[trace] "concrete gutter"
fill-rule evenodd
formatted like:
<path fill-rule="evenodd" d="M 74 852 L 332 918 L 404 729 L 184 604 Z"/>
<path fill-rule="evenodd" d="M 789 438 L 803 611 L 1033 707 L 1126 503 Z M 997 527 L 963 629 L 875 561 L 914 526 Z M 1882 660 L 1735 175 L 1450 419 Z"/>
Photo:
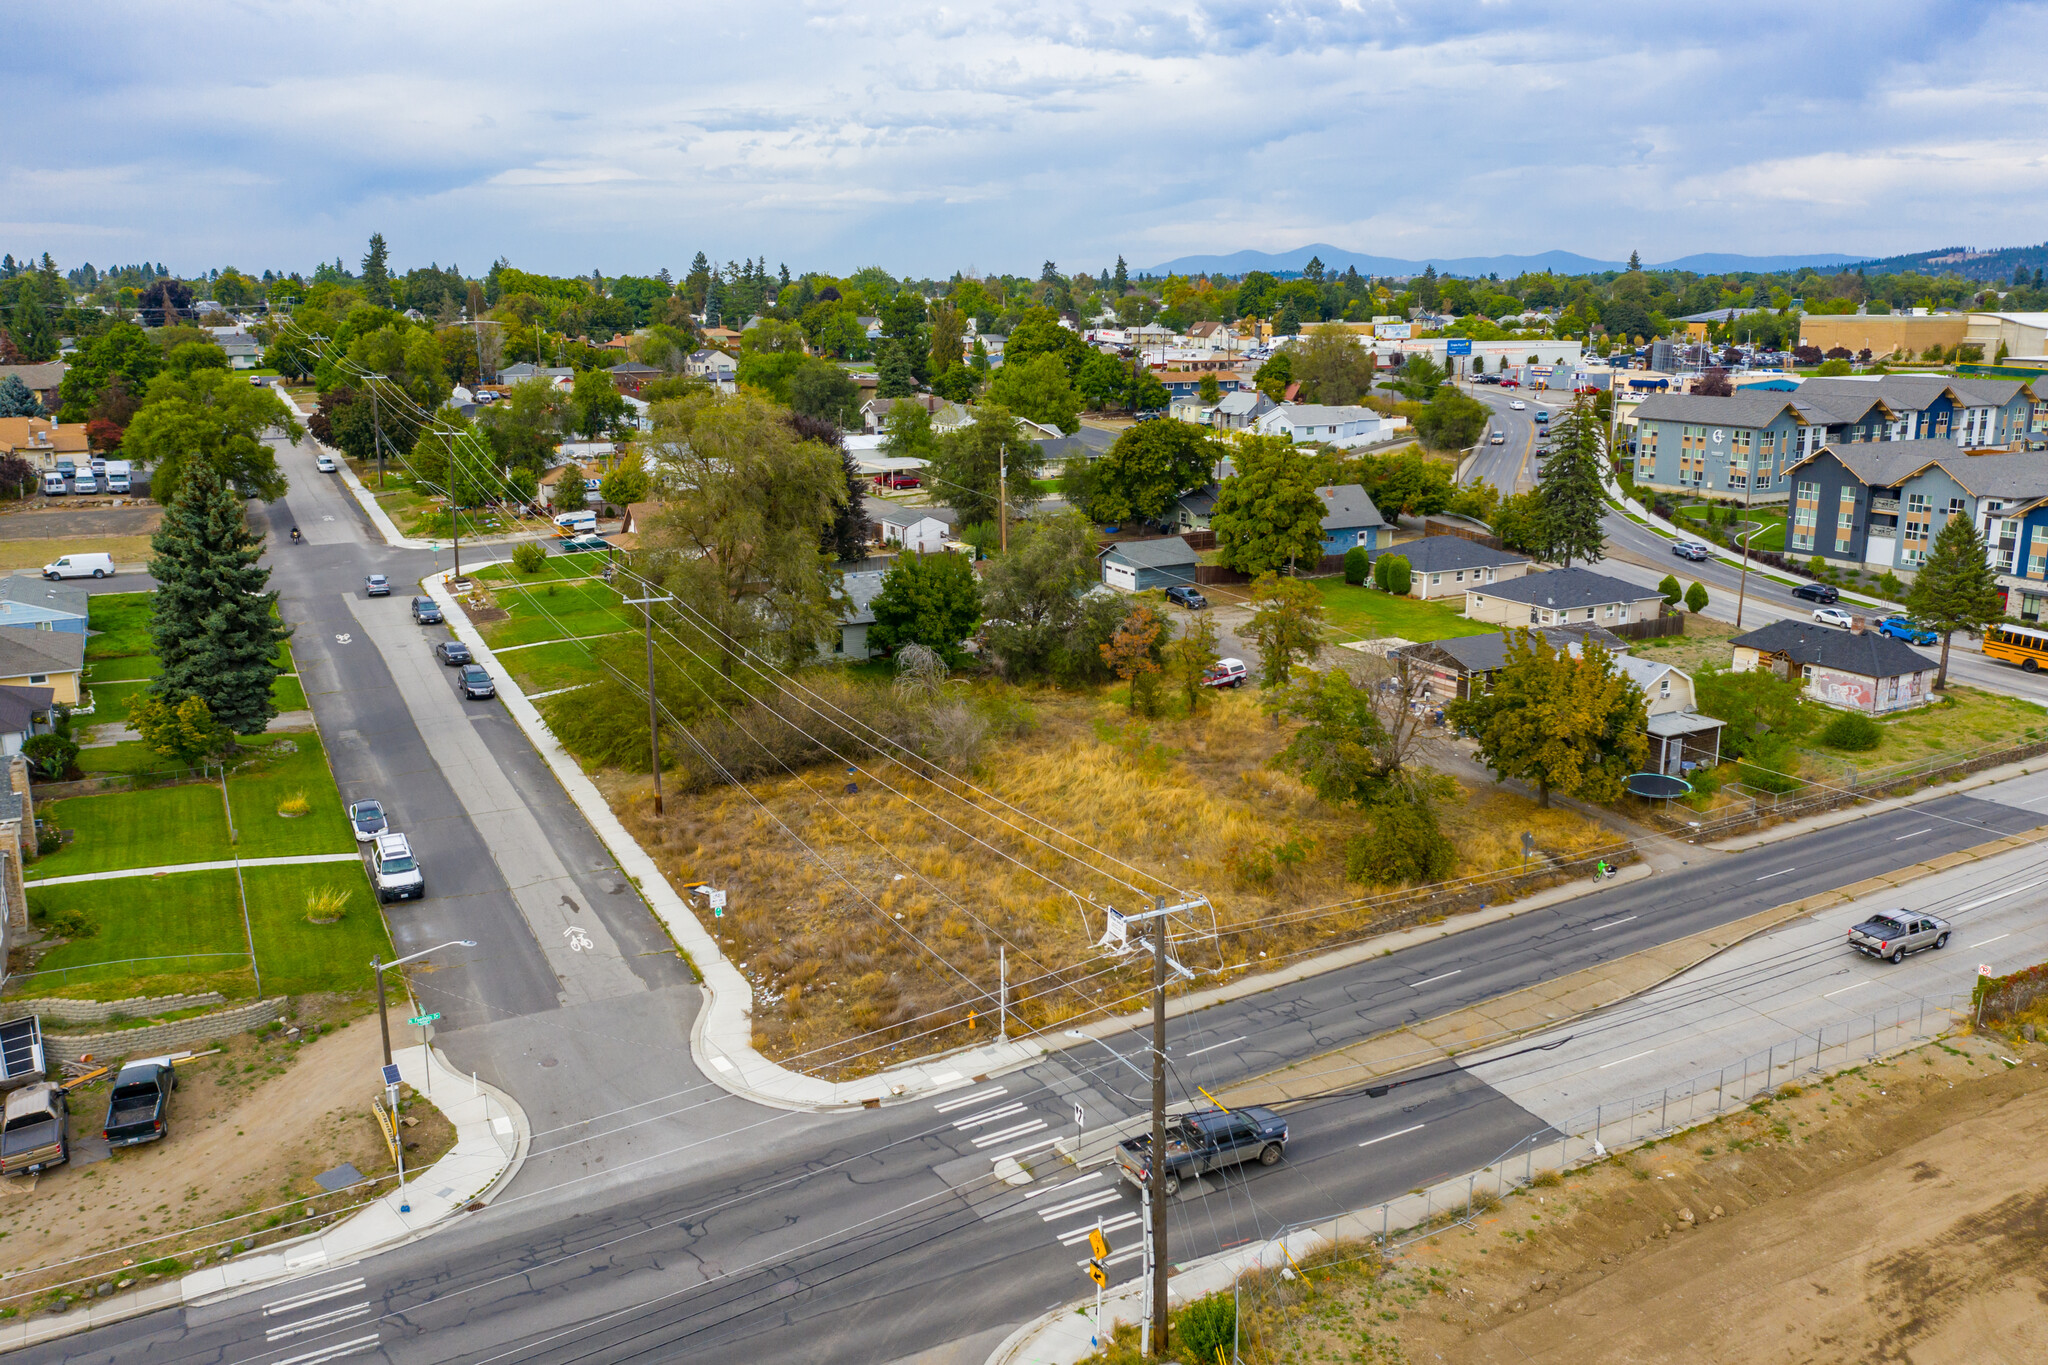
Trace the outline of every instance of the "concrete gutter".
<path fill-rule="evenodd" d="M 37 1344 L 172 1307 L 204 1304 L 321 1273 L 424 1237 L 464 1210 L 491 1201 L 521 1168 L 530 1142 L 530 1127 L 521 1107 L 506 1093 L 454 1070 L 440 1054 L 416 1045 L 393 1053 L 404 1082 L 448 1117 L 456 1132 L 455 1145 L 431 1167 L 409 1175 L 402 1194 L 394 1187 L 333 1228 L 206 1267 L 178 1278 L 97 1300 L 60 1315 L 23 1318 L 0 1326 L 0 1352 Z"/>

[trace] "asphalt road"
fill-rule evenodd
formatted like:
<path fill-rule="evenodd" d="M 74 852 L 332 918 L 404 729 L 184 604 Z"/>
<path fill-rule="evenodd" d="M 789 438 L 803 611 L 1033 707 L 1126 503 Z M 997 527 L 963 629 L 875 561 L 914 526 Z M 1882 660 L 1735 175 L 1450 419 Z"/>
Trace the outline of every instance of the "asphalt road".
<path fill-rule="evenodd" d="M 1507 496 L 1532 489 L 1538 471 L 1532 456 L 1539 431 L 1533 417 L 1538 410 L 1558 411 L 1555 395 L 1503 389 L 1490 385 L 1472 385 L 1468 391 L 1492 410 L 1489 432 L 1500 431 L 1506 439 L 1498 446 L 1483 438 L 1463 476 L 1466 483 L 1483 481 Z M 1524 410 L 1515 410 L 1511 405 L 1518 400 L 1525 404 Z"/>
<path fill-rule="evenodd" d="M 33 1359 L 313 1363 L 346 1355 L 402 1361 L 618 1361 L 698 1355 L 736 1360 L 975 1363 L 1012 1325 L 1083 1292 L 1081 1239 L 1100 1220 L 1117 1248 L 1116 1278 L 1133 1278 L 1137 1199 L 1108 1173 L 1044 1165 L 1032 1184 L 1012 1189 L 993 1179 L 998 1155 L 1036 1162 L 1053 1139 L 1074 1132 L 1077 1103 L 1089 1129 L 1140 1112 L 1143 1037 L 1131 1032 L 1059 1053 L 1026 1070 L 878 1112 L 822 1117 L 766 1111 L 693 1083 L 660 1100 L 535 1126 L 539 1170 L 497 1203 L 412 1246 L 277 1290 L 117 1325 L 25 1353 Z M 1955 795 L 1737 855 L 1700 853 L 1696 864 L 1213 1008 L 1170 1025 L 1171 1086 L 1177 1099 L 1244 1080 L 1279 1065 L 1847 882 L 2041 823 L 2036 810 Z M 1170 1210 L 1169 1254 L 1176 1262 L 1484 1165 L 1520 1140 L 1549 1131 L 1544 1118 L 1496 1091 L 1481 1068 L 1420 1083 L 1382 1099 L 1336 1098 L 1293 1110 L 1287 1159 L 1188 1187 Z M 659 1037 L 618 1038 L 620 1069 L 674 1067 Z M 637 1133 L 642 1149 L 599 1169 L 576 1162 Z"/>

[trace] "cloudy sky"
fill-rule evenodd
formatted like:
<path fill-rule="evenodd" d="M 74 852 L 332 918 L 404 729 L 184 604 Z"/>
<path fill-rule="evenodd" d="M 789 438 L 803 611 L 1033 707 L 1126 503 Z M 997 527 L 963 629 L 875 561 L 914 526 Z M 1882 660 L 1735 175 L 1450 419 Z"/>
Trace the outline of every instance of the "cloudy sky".
<path fill-rule="evenodd" d="M 1329 244 L 1405 258 L 1564 250 L 1656 261 L 1696 251 L 1893 253 L 1948 245 L 2011 246 L 2046 237 L 2048 12 L 2032 3 L 1541 3 L 1531 0 L 1124 4 L 949 5 L 598 0 L 583 5 L 352 0 L 217 0 L 212 5 L 17 1 L 8 7 L 7 135 L 0 145 L 0 248 L 104 265 L 151 258 L 187 274 L 215 266 L 308 268 L 317 258 L 357 260 L 371 230 L 385 233 L 399 268 L 436 261 L 478 272 L 497 256 L 544 273 L 683 271 L 694 252 L 838 271 L 879 263 L 897 273 L 1096 268 L 1123 254 L 1134 268 L 1185 254 Z"/>

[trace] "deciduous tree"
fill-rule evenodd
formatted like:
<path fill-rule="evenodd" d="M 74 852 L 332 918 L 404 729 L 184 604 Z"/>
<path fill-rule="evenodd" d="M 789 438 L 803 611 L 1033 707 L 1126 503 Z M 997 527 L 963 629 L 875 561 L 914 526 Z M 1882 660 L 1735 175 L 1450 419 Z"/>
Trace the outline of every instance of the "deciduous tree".
<path fill-rule="evenodd" d="M 1224 449 L 1202 428 L 1186 422 L 1166 420 L 1138 424 L 1124 431 L 1094 466 L 1089 513 L 1099 521 L 1112 522 L 1136 518 L 1156 521 L 1183 492 L 1207 484 Z"/>
<path fill-rule="evenodd" d="M 872 602 L 874 622 L 867 632 L 870 644 L 887 652 L 908 644 L 924 645 L 958 668 L 968 660 L 960 645 L 972 636 L 981 619 L 981 587 L 968 555 L 951 553 L 901 554 L 883 577 L 881 590 Z"/>
<path fill-rule="evenodd" d="M 1259 575 L 1303 560 L 1316 561 L 1321 557 L 1322 539 L 1321 521 L 1327 510 L 1316 492 L 1316 469 L 1312 461 L 1304 460 L 1284 438 L 1267 436 L 1240 436 L 1232 455 L 1234 474 L 1221 483 L 1211 522 L 1224 565 L 1244 572 Z"/>
<path fill-rule="evenodd" d="M 1115 674 L 1127 683 L 1130 709 L 1134 712 L 1152 710 L 1147 703 L 1161 667 L 1157 655 L 1167 624 L 1152 606 L 1141 602 L 1131 608 L 1109 640 L 1099 647 L 1103 660 Z"/>
<path fill-rule="evenodd" d="M 1075 392 L 1066 366 L 1057 354 L 1045 353 L 1020 362 L 1008 359 L 989 381 L 987 401 L 1005 407 L 1017 416 L 1058 428 L 1062 433 L 1071 434 L 1077 430 L 1080 400 Z"/>
<path fill-rule="evenodd" d="M 1490 692 L 1451 703 L 1445 710 L 1452 724 L 1477 736 L 1481 760 L 1500 778 L 1524 779 L 1537 785 L 1540 805 L 1548 808 L 1552 791 L 1601 804 L 1618 798 L 1627 774 L 1639 770 L 1649 751 L 1644 730 L 1647 718 L 1643 694 L 1598 644 L 1588 639 L 1579 654 L 1556 649 L 1547 638 L 1520 628 L 1510 633 L 1506 659 Z"/>
<path fill-rule="evenodd" d="M 1292 377 L 1302 383 L 1301 395 L 1304 401 L 1335 405 L 1353 405 L 1371 389 L 1375 373 L 1375 357 L 1348 328 L 1336 323 L 1327 323 L 1315 328 L 1304 344 L 1293 348 Z"/>
<path fill-rule="evenodd" d="M 1189 715 L 1194 715 L 1211 690 L 1202 684 L 1205 673 L 1219 658 L 1217 629 L 1210 613 L 1198 610 L 1192 614 L 1178 636 L 1164 648 L 1165 672 L 1172 685 L 1181 693 Z"/>
<path fill-rule="evenodd" d="M 1296 665 L 1313 660 L 1321 647 L 1325 609 L 1321 593 L 1308 581 L 1267 572 L 1255 581 L 1250 594 L 1256 609 L 1244 633 L 1259 650 L 1263 686 L 1272 687 L 1289 683 Z"/>
<path fill-rule="evenodd" d="M 1027 500 L 1042 457 L 1042 450 L 999 403 L 991 401 L 980 405 L 975 423 L 938 437 L 930 457 L 934 491 L 954 509 L 961 524 L 997 520 L 1000 514 L 1000 497 L 1003 473 L 1006 468 L 1011 508 Z"/>

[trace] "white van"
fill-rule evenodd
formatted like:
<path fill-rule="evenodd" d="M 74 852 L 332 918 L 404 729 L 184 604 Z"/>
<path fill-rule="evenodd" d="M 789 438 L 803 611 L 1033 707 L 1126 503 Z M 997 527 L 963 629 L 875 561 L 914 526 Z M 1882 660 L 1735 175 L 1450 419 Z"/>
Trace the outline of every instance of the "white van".
<path fill-rule="evenodd" d="M 124 494 L 129 493 L 131 488 L 131 462 L 124 460 L 109 460 L 106 465 L 105 474 L 108 490 L 113 493 Z"/>
<path fill-rule="evenodd" d="M 597 519 L 595 512 L 586 510 L 561 513 L 553 518 L 558 536 L 567 537 L 596 533 Z"/>
<path fill-rule="evenodd" d="M 96 494 L 99 490 L 96 476 L 89 470 L 80 470 L 75 477 L 73 485 L 74 492 L 84 495 Z"/>
<path fill-rule="evenodd" d="M 61 496 L 66 494 L 67 488 L 64 475 L 60 471 L 52 470 L 45 473 L 43 480 L 43 491 L 46 496 Z"/>
<path fill-rule="evenodd" d="M 53 562 L 44 566 L 41 572 L 43 577 L 50 580 L 83 577 L 104 578 L 114 576 L 115 568 L 110 554 L 102 552 L 90 552 L 63 556 Z"/>

